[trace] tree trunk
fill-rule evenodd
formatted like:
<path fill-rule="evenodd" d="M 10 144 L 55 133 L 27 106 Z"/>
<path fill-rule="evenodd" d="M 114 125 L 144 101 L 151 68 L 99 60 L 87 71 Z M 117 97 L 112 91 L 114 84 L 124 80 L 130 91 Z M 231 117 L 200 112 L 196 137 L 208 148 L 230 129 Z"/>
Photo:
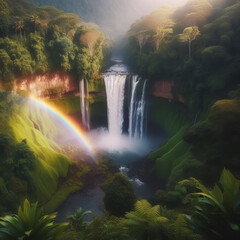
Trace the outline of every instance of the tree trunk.
<path fill-rule="evenodd" d="M 140 57 L 142 54 L 142 47 L 140 43 L 139 45 L 140 53 Z"/>
<path fill-rule="evenodd" d="M 189 60 L 191 57 L 191 40 L 189 40 Z"/>
<path fill-rule="evenodd" d="M 160 43 L 160 39 L 157 39 L 156 42 L 156 51 L 158 51 Z"/>
<path fill-rule="evenodd" d="M 20 27 L 20 40 L 22 44 L 22 32 Z"/>

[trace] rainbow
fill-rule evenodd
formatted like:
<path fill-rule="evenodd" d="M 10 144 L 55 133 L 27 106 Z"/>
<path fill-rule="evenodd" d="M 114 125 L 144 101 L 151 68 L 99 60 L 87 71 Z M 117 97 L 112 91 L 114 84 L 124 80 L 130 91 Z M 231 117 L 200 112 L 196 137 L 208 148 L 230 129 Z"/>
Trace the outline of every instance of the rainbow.
<path fill-rule="evenodd" d="M 28 99 L 41 108 L 44 109 L 53 115 L 57 118 L 74 133 L 80 141 L 85 147 L 92 158 L 95 160 L 95 154 L 93 148 L 86 137 L 84 131 L 80 128 L 79 124 L 75 123 L 74 121 L 64 114 L 59 110 L 55 107 L 47 103 L 42 100 L 32 97 L 31 97 Z"/>

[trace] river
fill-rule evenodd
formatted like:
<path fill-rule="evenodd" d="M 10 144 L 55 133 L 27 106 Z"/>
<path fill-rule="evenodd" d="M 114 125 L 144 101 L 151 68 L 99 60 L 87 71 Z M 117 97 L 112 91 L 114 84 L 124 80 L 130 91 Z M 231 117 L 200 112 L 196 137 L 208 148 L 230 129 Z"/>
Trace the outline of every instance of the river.
<path fill-rule="evenodd" d="M 155 136 L 153 140 L 148 136 L 147 129 L 148 89 L 148 81 L 130 73 L 128 67 L 122 63 L 121 59 L 114 59 L 115 64 L 108 70 L 104 73 L 104 77 L 106 89 L 108 116 L 108 128 L 104 128 L 92 129 L 89 133 L 89 139 L 95 149 L 103 155 L 112 160 L 119 169 L 133 184 L 136 194 L 138 198 L 150 198 L 157 189 L 150 184 L 142 182 L 137 176 L 129 177 L 128 178 L 129 171 L 133 163 L 141 159 L 151 151 L 158 147 L 162 139 Z M 62 221 L 66 220 L 66 215 L 70 213 L 74 213 L 80 206 L 84 211 L 91 210 L 93 213 L 86 216 L 86 220 L 90 221 L 93 217 L 102 215 L 104 212 L 103 200 L 104 194 L 99 185 L 96 185 L 78 192 L 71 194 L 66 201 L 62 204 L 58 210 L 58 220 Z M 86 96 L 81 96 L 83 102 Z M 81 112 L 85 112 L 89 109 L 83 110 Z M 82 104 L 83 107 L 89 104 Z M 85 122 L 85 125 L 91 125 Z"/>

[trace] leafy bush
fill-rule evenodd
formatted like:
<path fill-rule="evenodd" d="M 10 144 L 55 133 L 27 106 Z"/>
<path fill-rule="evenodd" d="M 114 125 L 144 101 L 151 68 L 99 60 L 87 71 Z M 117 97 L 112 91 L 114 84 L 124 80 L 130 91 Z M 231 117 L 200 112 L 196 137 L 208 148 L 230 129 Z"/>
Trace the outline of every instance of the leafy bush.
<path fill-rule="evenodd" d="M 14 159 L 14 170 L 17 176 L 18 176 L 21 178 L 27 178 L 29 177 L 29 173 L 33 168 L 34 161 L 36 160 L 34 153 L 32 152 L 26 142 L 26 140 L 24 140 L 20 143 L 16 144 L 16 149 Z"/>
<path fill-rule="evenodd" d="M 198 185 L 202 192 L 192 194 L 192 215 L 187 216 L 187 220 L 191 228 L 196 232 L 202 235 L 206 239 L 216 240 L 221 239 L 239 239 L 240 235 L 240 221 L 239 217 L 240 211 L 240 181 L 233 176 L 228 170 L 224 169 L 219 180 L 219 184 L 216 184 L 213 189 L 208 189 L 200 183 Z"/>
<path fill-rule="evenodd" d="M 162 239 L 171 239 L 170 225 L 168 224 L 169 220 L 168 218 L 164 216 L 164 210 L 158 205 L 152 207 L 150 203 L 149 204 L 146 200 L 136 201 L 136 203 L 133 211 L 126 214 L 126 218 L 123 223 L 128 229 L 130 236 L 132 236 L 136 239 L 142 240 L 149 239 L 147 240 Z"/>
<path fill-rule="evenodd" d="M 40 240 L 44 239 L 48 240 L 55 239 L 57 235 L 61 234 L 68 224 L 64 223 L 54 223 L 55 217 L 56 219 L 56 214 L 53 214 L 42 216 L 41 211 L 38 207 L 37 203 L 31 205 L 27 199 L 24 202 L 23 209 L 20 205 L 17 215 L 10 216 L 6 216 L 0 219 L 0 237 L 7 240 L 16 239 Z"/>
<path fill-rule="evenodd" d="M 91 224 L 90 224 L 84 239 L 87 240 L 97 240 L 101 239 L 108 240 L 132 240 L 128 234 L 127 229 L 122 224 L 123 219 L 122 218 L 118 218 L 114 216 L 105 215 L 102 217 L 97 217 L 99 216 L 94 217 L 94 218 Z"/>
<path fill-rule="evenodd" d="M 105 188 L 104 205 L 107 211 L 111 214 L 119 217 L 124 216 L 125 213 L 132 210 L 136 201 L 136 197 L 132 183 L 130 183 L 128 179 L 121 173 L 118 173 L 114 175 L 112 182 L 109 183 Z"/>
<path fill-rule="evenodd" d="M 85 24 L 79 25 L 82 21 L 77 15 L 70 13 L 65 13 L 53 7 L 47 6 L 35 8 L 25 0 L 19 0 L 20 3 L 14 0 L 8 1 L 0 0 L 1 8 L 0 13 L 1 19 L 0 28 L 3 32 L 0 33 L 0 81 L 5 83 L 5 87 L 12 88 L 12 80 L 15 78 L 21 78 L 35 73 L 42 74 L 48 71 L 56 71 L 60 70 L 68 73 L 73 72 L 81 77 L 87 78 L 89 80 L 97 75 L 100 69 L 103 65 L 103 57 L 102 48 L 104 43 L 106 55 L 110 56 L 106 48 L 110 48 L 110 45 L 105 44 L 103 35 L 100 31 L 92 29 Z M 79 44 L 77 44 L 83 36 L 87 37 Z M 89 52 L 85 51 L 85 47 L 89 48 Z M 94 32 L 94 39 L 91 37 Z"/>

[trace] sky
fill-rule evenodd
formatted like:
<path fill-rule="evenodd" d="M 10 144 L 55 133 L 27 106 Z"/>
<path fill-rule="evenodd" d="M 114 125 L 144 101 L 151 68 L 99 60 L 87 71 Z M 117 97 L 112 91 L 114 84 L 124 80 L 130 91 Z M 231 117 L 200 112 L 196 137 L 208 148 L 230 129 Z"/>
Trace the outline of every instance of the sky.
<path fill-rule="evenodd" d="M 152 5 L 154 6 L 155 4 L 164 5 L 169 5 L 175 7 L 180 6 L 186 3 L 188 1 L 186 0 L 144 0 L 150 4 L 148 5 Z"/>
<path fill-rule="evenodd" d="M 77 14 L 86 22 L 93 22 L 100 26 L 102 31 L 107 35 L 114 37 L 117 37 L 127 32 L 132 24 L 138 19 L 148 14 L 155 9 L 165 5 L 169 5 L 173 7 L 177 7 L 185 4 L 188 0 L 33 0 L 36 4 L 41 5 L 52 5 L 66 12 L 72 12 Z"/>
<path fill-rule="evenodd" d="M 100 25 L 108 27 L 110 30 L 110 35 L 112 34 L 117 37 L 127 32 L 132 24 L 138 19 L 150 13 L 154 10 L 162 6 L 168 5 L 172 7 L 178 7 L 183 5 L 189 0 L 112 0 L 112 2 L 117 1 L 122 2 L 121 7 L 114 12 L 115 13 L 109 14 L 109 18 L 103 16 L 99 18 L 100 20 Z M 123 7 L 124 3 L 128 5 L 125 8 Z M 109 0 L 101 0 L 100 1 L 107 2 Z M 100 0 L 89 0 L 92 1 L 98 1 Z M 123 10 L 126 9 L 125 11 Z"/>

